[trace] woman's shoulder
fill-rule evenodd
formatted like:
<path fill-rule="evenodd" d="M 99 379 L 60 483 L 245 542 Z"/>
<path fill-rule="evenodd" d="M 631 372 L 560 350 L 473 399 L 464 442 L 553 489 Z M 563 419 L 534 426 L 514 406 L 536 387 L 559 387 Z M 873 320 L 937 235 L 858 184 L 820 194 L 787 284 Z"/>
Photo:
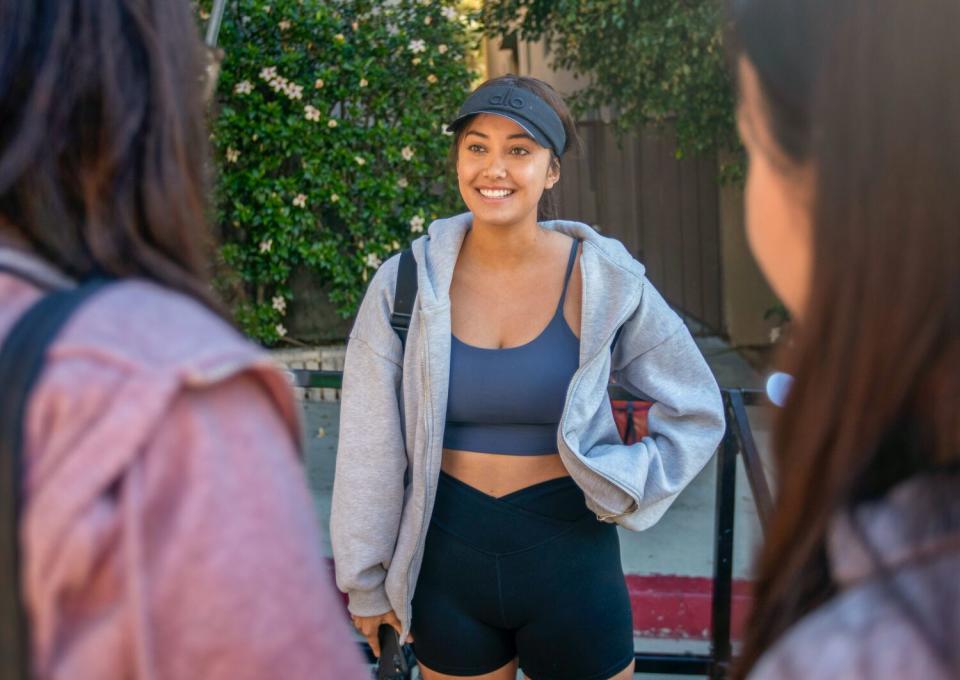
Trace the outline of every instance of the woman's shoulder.
<path fill-rule="evenodd" d="M 100 459 L 105 470 L 114 465 L 117 470 L 134 459 L 145 441 L 166 421 L 175 403 L 185 395 L 192 395 L 209 404 L 221 404 L 224 385 L 255 384 L 275 410 L 265 416 L 283 421 L 292 435 L 297 434 L 299 418 L 289 385 L 268 355 L 202 304 L 189 297 L 146 281 L 131 280 L 114 283 L 99 291 L 76 311 L 49 349 L 44 370 L 31 395 L 25 430 L 35 464 L 31 470 L 31 484 L 45 485 L 71 461 Z"/>
<path fill-rule="evenodd" d="M 918 628 L 910 614 L 902 609 L 883 582 L 874 581 L 844 591 L 828 603 L 804 618 L 784 635 L 763 657 L 750 675 L 751 680 L 789 680 L 830 678 L 873 679 L 925 678 L 935 680 L 947 678 L 922 630 Z M 952 604 L 955 610 L 960 603 L 955 600 Z"/>
<path fill-rule="evenodd" d="M 114 364 L 130 372 L 161 372 L 167 370 L 202 373 L 230 363 L 263 361 L 266 355 L 255 345 L 241 335 L 230 323 L 190 296 L 144 280 L 126 280 L 107 286 L 77 311 L 53 346 L 57 358 L 84 357 Z"/>
<path fill-rule="evenodd" d="M 645 269 L 642 263 L 636 259 L 619 239 L 602 234 L 595 228 L 581 222 L 569 220 L 558 219 L 542 223 L 544 227 L 560 232 L 580 241 L 586 246 L 593 248 L 595 252 L 609 264 L 620 269 L 626 274 L 639 278 L 645 278 Z"/>

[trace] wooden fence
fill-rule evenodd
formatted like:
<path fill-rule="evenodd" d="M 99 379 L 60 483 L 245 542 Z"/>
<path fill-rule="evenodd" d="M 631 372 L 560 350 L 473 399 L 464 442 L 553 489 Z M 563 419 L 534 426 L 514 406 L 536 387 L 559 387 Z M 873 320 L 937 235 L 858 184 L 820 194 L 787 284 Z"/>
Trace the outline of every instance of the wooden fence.
<path fill-rule="evenodd" d="M 715 332 L 724 333 L 722 304 L 717 165 L 714 158 L 677 158 L 673 134 L 645 129 L 618 142 L 612 127 L 601 122 L 586 122 L 579 125 L 584 148 L 564 159 L 558 191 L 559 216 L 595 225 L 602 233 L 620 239 L 635 257 L 645 264 L 648 277 L 674 307 L 693 317 Z"/>

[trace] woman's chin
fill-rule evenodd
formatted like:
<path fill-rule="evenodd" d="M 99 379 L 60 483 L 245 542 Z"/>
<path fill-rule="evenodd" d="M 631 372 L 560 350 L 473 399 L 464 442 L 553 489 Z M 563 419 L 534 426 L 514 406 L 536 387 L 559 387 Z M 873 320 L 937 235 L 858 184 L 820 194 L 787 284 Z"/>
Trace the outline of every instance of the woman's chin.
<path fill-rule="evenodd" d="M 500 205 L 492 205 L 485 202 L 481 204 L 468 205 L 475 220 L 491 226 L 509 226 L 523 222 L 531 212 L 536 216 L 536 208 L 534 207 L 532 211 L 519 210 L 517 206 L 512 206 L 508 204 Z"/>

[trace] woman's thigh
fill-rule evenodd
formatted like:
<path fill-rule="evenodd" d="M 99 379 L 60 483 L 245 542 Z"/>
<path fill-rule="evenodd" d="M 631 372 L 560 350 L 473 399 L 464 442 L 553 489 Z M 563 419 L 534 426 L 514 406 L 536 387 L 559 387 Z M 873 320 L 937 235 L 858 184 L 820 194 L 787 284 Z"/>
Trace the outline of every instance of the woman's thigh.
<path fill-rule="evenodd" d="M 490 673 L 468 676 L 472 680 L 515 680 L 517 673 L 517 660 L 514 659 L 502 667 Z M 467 676 L 457 675 L 448 675 L 430 669 L 421 663 L 419 666 L 421 675 L 424 680 L 459 680 Z"/>
<path fill-rule="evenodd" d="M 632 659 L 625 668 L 607 680 L 633 680 L 635 663 Z M 524 680 L 536 680 L 524 674 L 523 676 Z"/>

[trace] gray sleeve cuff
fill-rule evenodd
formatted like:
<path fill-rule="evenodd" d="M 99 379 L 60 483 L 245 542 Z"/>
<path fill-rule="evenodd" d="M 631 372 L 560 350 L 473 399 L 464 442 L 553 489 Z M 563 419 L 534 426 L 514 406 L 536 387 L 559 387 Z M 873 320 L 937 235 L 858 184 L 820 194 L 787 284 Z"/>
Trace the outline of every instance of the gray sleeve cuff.
<path fill-rule="evenodd" d="M 349 601 L 348 606 L 349 613 L 359 616 L 374 616 L 383 614 L 393 609 L 390 603 L 383 585 L 382 585 L 373 590 L 367 591 L 352 591 L 347 593 Z"/>

